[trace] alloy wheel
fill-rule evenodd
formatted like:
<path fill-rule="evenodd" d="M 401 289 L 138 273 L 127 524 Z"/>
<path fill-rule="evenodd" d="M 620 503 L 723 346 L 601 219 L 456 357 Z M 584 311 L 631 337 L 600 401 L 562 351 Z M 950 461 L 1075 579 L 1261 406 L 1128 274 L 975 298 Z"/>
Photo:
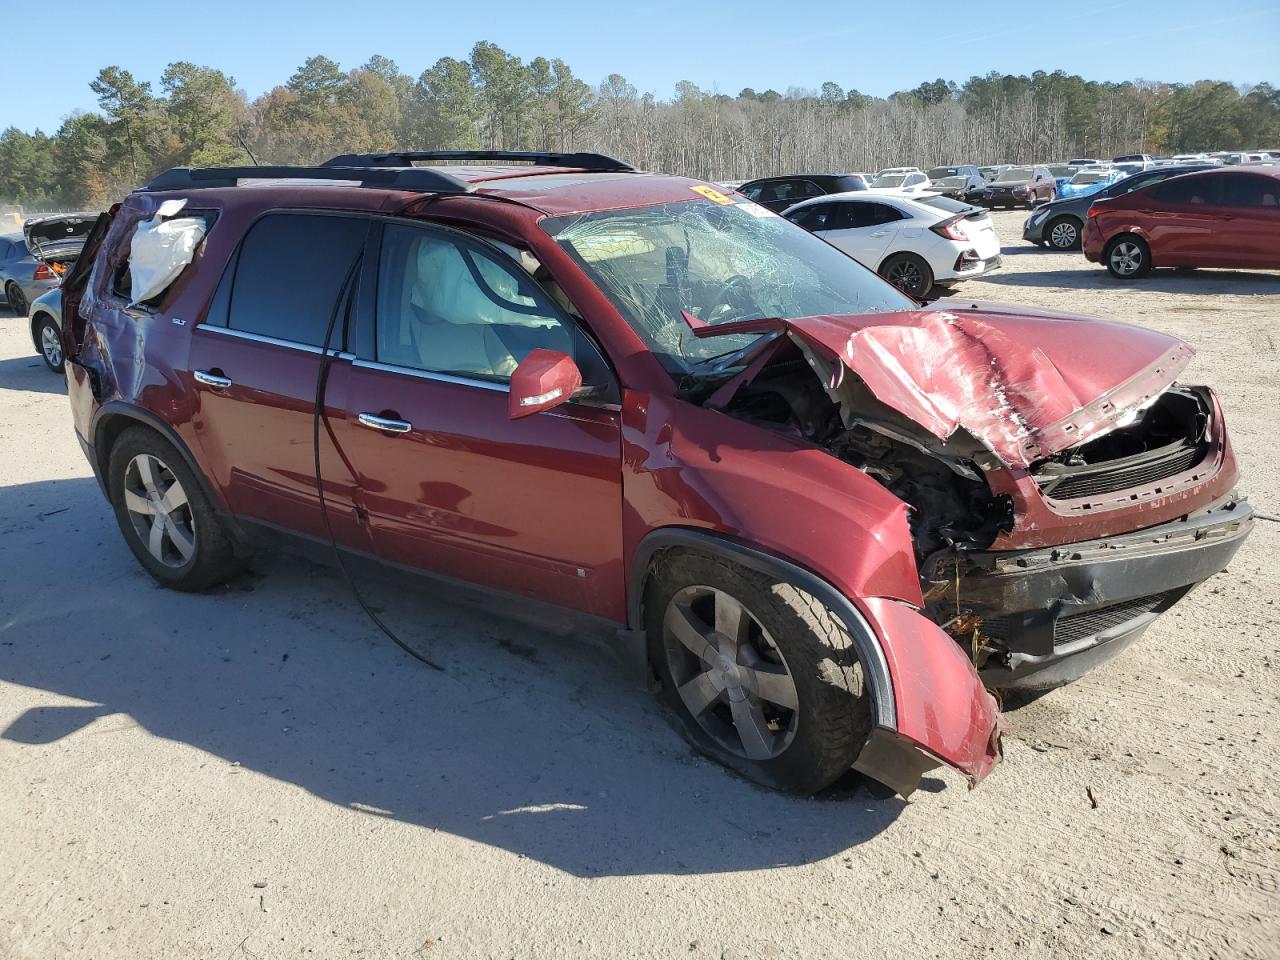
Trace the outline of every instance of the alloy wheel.
<path fill-rule="evenodd" d="M 1137 272 L 1142 266 L 1143 255 L 1141 249 L 1134 243 L 1130 241 L 1122 241 L 1114 246 L 1111 252 L 1109 260 L 1112 270 L 1119 276 L 1130 276 Z"/>
<path fill-rule="evenodd" d="M 923 283 L 923 278 L 917 265 L 909 260 L 900 260 L 889 269 L 887 278 L 893 285 L 907 293 L 916 294 Z"/>
<path fill-rule="evenodd" d="M 665 611 L 663 629 L 666 656 L 679 698 L 700 727 L 726 751 L 753 761 L 768 761 L 782 754 L 793 742 L 800 717 L 796 684 L 782 654 L 759 620 L 736 598 L 714 587 L 695 585 L 680 590 L 672 597 Z"/>
<path fill-rule="evenodd" d="M 1055 248 L 1064 249 L 1070 249 L 1076 244 L 1078 236 L 1078 229 L 1070 222 L 1064 221 L 1055 225 L 1050 232 L 1050 241 Z"/>
<path fill-rule="evenodd" d="M 42 353 L 47 363 L 52 369 L 56 370 L 62 365 L 62 347 L 57 332 L 52 325 L 46 323 L 41 329 L 41 347 Z"/>
<path fill-rule="evenodd" d="M 124 479 L 124 505 L 136 534 L 153 558 L 168 567 L 181 568 L 189 562 L 195 553 L 196 537 L 194 518 L 186 493 L 176 476 L 161 460 L 151 454 L 141 453 L 132 458 L 126 469 Z"/>

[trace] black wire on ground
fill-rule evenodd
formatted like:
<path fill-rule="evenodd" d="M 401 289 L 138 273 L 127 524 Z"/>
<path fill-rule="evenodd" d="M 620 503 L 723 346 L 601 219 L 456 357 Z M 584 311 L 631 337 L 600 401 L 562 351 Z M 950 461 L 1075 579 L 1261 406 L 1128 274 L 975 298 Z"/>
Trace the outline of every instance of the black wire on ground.
<path fill-rule="evenodd" d="M 359 605 L 382 633 L 404 651 L 430 668 L 443 672 L 444 668 L 408 645 L 392 630 L 388 627 L 366 601 L 346 565 L 333 530 L 323 489 L 319 442 L 328 374 L 332 358 L 330 345 L 337 317 L 344 305 L 349 287 L 362 261 L 362 255 L 358 255 L 350 267 L 342 284 L 328 323 L 322 347 L 322 357 L 316 385 L 316 394 L 313 415 L 313 447 L 315 479 L 322 518 L 336 562 Z"/>

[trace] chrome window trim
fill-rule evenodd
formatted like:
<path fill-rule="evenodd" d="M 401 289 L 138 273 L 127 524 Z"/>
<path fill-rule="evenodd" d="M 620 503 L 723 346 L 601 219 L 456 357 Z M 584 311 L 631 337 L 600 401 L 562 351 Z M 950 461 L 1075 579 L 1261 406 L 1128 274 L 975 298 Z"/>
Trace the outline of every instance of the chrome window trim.
<path fill-rule="evenodd" d="M 483 388 L 494 392 L 509 393 L 509 384 L 500 383 L 476 378 L 471 378 L 450 374 L 362 359 L 352 359 L 352 367 L 379 370 L 392 373 L 404 374 L 428 380 Z"/>
<path fill-rule="evenodd" d="M 318 356 L 324 353 L 321 347 L 290 340 L 268 336 L 221 326 L 200 323 L 193 329 L 210 332 L 265 344 L 289 348 L 313 354 Z M 343 351 L 336 351 L 331 348 L 330 355 L 344 360 L 354 360 L 354 354 Z"/>

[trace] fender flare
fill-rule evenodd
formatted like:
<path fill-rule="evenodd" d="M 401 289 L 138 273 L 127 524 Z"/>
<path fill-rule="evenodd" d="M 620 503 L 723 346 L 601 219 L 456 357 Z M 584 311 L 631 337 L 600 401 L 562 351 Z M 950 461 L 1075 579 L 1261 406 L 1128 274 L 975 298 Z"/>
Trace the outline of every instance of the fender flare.
<path fill-rule="evenodd" d="M 722 557 L 740 565 L 791 584 L 814 596 L 839 618 L 851 636 L 872 702 L 872 719 L 876 726 L 896 730 L 897 718 L 895 695 L 886 657 L 877 634 L 849 599 L 824 579 L 789 560 L 708 531 L 681 527 L 665 527 L 651 531 L 642 539 L 632 555 L 628 579 L 628 627 L 634 631 L 643 631 L 642 600 L 651 559 L 660 551 L 673 548 L 690 550 Z"/>
<path fill-rule="evenodd" d="M 94 468 L 105 494 L 107 490 L 108 453 L 103 446 L 104 432 L 110 421 L 126 419 L 148 427 L 158 433 L 177 450 L 194 476 L 208 502 L 221 519 L 230 520 L 221 500 L 215 493 L 203 470 L 183 439 L 170 425 L 146 409 L 120 400 L 112 400 L 102 405 L 95 413 L 90 428 Z"/>

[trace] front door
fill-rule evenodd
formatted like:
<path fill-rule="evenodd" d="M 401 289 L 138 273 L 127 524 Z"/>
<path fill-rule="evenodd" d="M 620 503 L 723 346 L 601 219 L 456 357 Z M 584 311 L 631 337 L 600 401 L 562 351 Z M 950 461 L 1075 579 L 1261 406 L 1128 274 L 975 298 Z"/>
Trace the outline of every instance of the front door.
<path fill-rule="evenodd" d="M 362 284 L 377 295 L 361 298 L 359 323 L 372 329 L 350 370 L 346 423 L 338 435 L 342 451 L 358 476 L 360 498 L 377 552 L 385 559 L 614 619 L 624 619 L 620 412 L 607 398 L 613 381 L 594 345 L 516 261 L 494 246 L 442 228 L 399 221 L 384 225 L 376 266 L 371 261 Z M 520 360 L 537 346 L 574 355 L 596 395 L 514 421 L 508 417 L 508 380 Z"/>

